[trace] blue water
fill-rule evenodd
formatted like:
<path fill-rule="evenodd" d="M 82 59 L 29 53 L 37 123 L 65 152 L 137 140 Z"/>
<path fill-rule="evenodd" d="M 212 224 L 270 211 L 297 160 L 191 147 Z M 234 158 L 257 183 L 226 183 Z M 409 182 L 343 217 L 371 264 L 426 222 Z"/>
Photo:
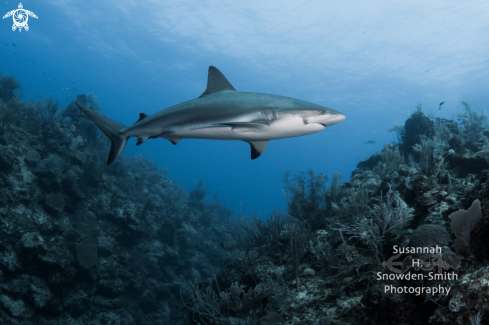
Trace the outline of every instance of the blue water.
<path fill-rule="evenodd" d="M 470 6 L 454 1 L 352 1 L 339 4 L 334 1 L 311 1 L 286 4 L 282 1 L 178 1 L 82 1 L 48 1 L 23 1 L 24 8 L 34 12 L 39 18 L 29 18 L 30 31 L 12 32 L 12 17 L 0 20 L 0 73 L 14 75 L 23 86 L 21 98 L 34 100 L 54 96 L 64 107 L 80 93 L 92 93 L 97 97 L 104 114 L 126 125 L 134 124 L 141 112 L 151 114 L 178 103 L 198 97 L 206 88 L 208 65 L 217 66 L 237 90 L 270 93 L 302 99 L 335 109 L 346 115 L 345 121 L 313 135 L 271 142 L 263 155 L 252 162 L 248 143 L 237 141 L 183 140 L 175 146 L 165 139 L 150 140 L 135 148 L 135 139 L 130 140 L 123 154 L 141 155 L 154 161 L 161 168 L 168 168 L 170 176 L 189 191 L 196 187 L 199 178 L 203 178 L 208 189 L 207 200 L 212 201 L 216 197 L 237 214 L 241 203 L 245 214 L 251 211 L 266 216 L 276 209 L 286 209 L 281 180 L 286 170 L 296 171 L 311 168 L 316 172 L 330 175 L 339 171 L 346 182 L 359 161 L 382 148 L 383 143 L 397 141 L 396 135 L 385 131 L 397 123 L 403 123 L 421 102 L 425 112 L 447 118 L 455 118 L 463 109 L 460 100 L 467 101 L 476 112 L 488 107 L 487 86 L 489 82 L 489 40 L 487 36 L 489 7 L 487 1 L 471 1 Z M 19 3 L 1 0 L 0 5 L 2 15 L 16 8 Z M 444 105 L 438 111 L 438 104 L 443 101 Z M 373 139 L 375 144 L 362 144 Z"/>

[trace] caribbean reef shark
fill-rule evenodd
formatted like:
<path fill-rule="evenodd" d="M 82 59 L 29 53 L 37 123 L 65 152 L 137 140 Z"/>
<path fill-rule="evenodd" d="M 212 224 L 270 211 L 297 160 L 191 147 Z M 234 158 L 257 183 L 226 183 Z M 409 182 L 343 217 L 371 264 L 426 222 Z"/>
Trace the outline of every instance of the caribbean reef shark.
<path fill-rule="evenodd" d="M 127 127 L 100 114 L 78 102 L 74 102 L 78 107 L 111 141 L 111 147 L 107 162 L 108 166 L 120 155 L 130 137 L 138 137 L 137 145 L 141 144 L 148 139 L 159 138 L 167 139 L 175 145 L 183 138 L 229 140 L 241 140 L 249 143 L 251 147 L 251 159 L 256 159 L 264 152 L 270 140 L 307 135 L 321 131 L 327 126 L 336 124 L 344 120 L 345 116 L 339 112 L 329 108 L 293 98 L 270 94 L 237 91 L 217 68 L 209 66 L 207 87 L 204 93 L 196 99 L 187 101 L 162 110 L 150 116 L 140 112 L 140 118 L 132 125 Z"/>

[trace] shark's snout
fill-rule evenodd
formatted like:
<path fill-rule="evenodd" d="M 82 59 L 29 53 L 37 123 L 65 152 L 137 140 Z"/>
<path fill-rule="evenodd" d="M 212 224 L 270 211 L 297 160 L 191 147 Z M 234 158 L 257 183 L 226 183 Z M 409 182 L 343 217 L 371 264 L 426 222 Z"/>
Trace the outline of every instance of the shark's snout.
<path fill-rule="evenodd" d="M 330 123 L 327 125 L 332 125 L 342 122 L 344 119 L 345 121 L 346 116 L 340 113 L 340 114 L 335 115 L 330 119 Z"/>
<path fill-rule="evenodd" d="M 308 122 L 311 123 L 317 123 L 322 125 L 325 127 L 337 124 L 343 121 L 346 117 L 342 114 L 338 112 L 330 113 L 332 112 L 326 112 L 326 113 L 312 117 L 308 118 Z"/>

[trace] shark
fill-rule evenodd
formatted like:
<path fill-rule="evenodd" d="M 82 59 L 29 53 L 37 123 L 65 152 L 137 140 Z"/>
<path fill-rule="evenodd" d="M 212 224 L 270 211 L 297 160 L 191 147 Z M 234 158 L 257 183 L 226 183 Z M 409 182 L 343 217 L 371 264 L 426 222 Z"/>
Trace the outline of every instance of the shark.
<path fill-rule="evenodd" d="M 79 102 L 75 102 L 76 106 L 111 140 L 111 146 L 107 161 L 107 165 L 111 164 L 122 152 L 129 138 L 134 137 L 138 138 L 136 145 L 140 145 L 148 139 L 163 138 L 168 140 L 175 145 L 182 139 L 242 140 L 250 144 L 251 150 L 251 159 L 256 159 L 264 152 L 270 140 L 274 140 L 311 134 L 321 131 L 326 127 L 339 123 L 345 119 L 345 115 L 333 109 L 301 100 L 273 94 L 237 91 L 220 71 L 215 66 L 210 66 L 208 72 L 207 88 L 198 98 L 183 102 L 160 111 L 152 115 L 140 113 L 139 118 L 133 125 L 127 127 L 87 107 Z"/>

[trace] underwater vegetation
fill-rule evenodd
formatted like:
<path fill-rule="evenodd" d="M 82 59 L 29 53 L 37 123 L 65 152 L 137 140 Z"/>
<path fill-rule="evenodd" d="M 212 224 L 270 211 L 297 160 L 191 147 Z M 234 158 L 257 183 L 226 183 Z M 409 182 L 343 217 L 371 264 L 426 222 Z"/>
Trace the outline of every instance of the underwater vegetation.
<path fill-rule="evenodd" d="M 0 324 L 262 324 L 485 324 L 489 318 L 489 244 L 489 133 L 486 114 L 477 112 L 463 101 L 457 121 L 427 117 L 420 106 L 403 124 L 390 129 L 398 134 L 398 144 L 385 144 L 383 150 L 358 163 L 350 178 L 343 183 L 339 172 L 328 175 L 311 170 L 285 173 L 283 179 L 284 200 L 288 203 L 287 211 L 275 211 L 266 219 L 251 213 L 230 219 L 228 210 L 218 202 L 207 203 L 205 181 L 200 179 L 189 195 L 153 163 L 141 157 L 122 157 L 106 167 L 106 154 L 111 144 L 72 102 L 64 108 L 53 98 L 31 102 L 22 101 L 19 94 L 20 85 L 12 76 L 0 76 Z M 93 95 L 80 94 L 73 99 L 95 112 L 102 110 Z M 430 280 L 429 275 L 439 269 L 447 276 Z M 426 276 L 409 280 L 400 276 L 408 273 Z"/>
<path fill-rule="evenodd" d="M 33 102 L 22 102 L 18 92 L 21 85 L 12 77 L 3 75 L 0 79 L 0 324 L 187 324 L 180 300 L 179 284 L 186 283 L 188 279 L 206 279 L 216 274 L 223 263 L 224 252 L 218 245 L 225 237 L 212 227 L 223 227 L 229 212 L 219 203 L 205 203 L 206 191 L 202 180 L 189 195 L 174 181 L 167 177 L 167 169 L 159 170 L 152 162 L 140 157 L 123 157 L 110 166 L 106 166 L 107 140 L 87 118 L 72 104 L 63 109 L 56 100 L 50 98 Z M 94 110 L 101 110 L 94 96 L 81 94 L 75 99 Z"/>
<path fill-rule="evenodd" d="M 310 170 L 284 173 L 284 194 L 288 204 L 287 214 L 275 211 L 267 220 L 253 215 L 230 221 L 222 231 L 230 235 L 233 241 L 221 245 L 229 253 L 224 268 L 207 282 L 189 282 L 187 293 L 182 298 L 195 324 L 425 324 L 483 324 L 489 309 L 487 302 L 489 249 L 486 239 L 489 234 L 488 178 L 489 174 L 487 116 L 474 111 L 467 103 L 461 102 L 465 111 L 454 121 L 439 118 L 431 119 L 423 113 L 421 104 L 403 125 L 396 125 L 390 130 L 398 133 L 399 144 L 386 144 L 382 151 L 360 162 L 348 181 L 342 183 L 338 172 L 330 177 Z M 408 279 L 388 276 L 408 273 L 422 274 L 424 278 Z M 430 278 L 429 274 L 437 274 L 440 269 L 443 276 Z M 390 287 L 400 288 L 404 292 L 391 291 Z M 421 264 L 413 267 L 413 260 Z M 437 247 L 439 251 L 428 251 Z"/>

